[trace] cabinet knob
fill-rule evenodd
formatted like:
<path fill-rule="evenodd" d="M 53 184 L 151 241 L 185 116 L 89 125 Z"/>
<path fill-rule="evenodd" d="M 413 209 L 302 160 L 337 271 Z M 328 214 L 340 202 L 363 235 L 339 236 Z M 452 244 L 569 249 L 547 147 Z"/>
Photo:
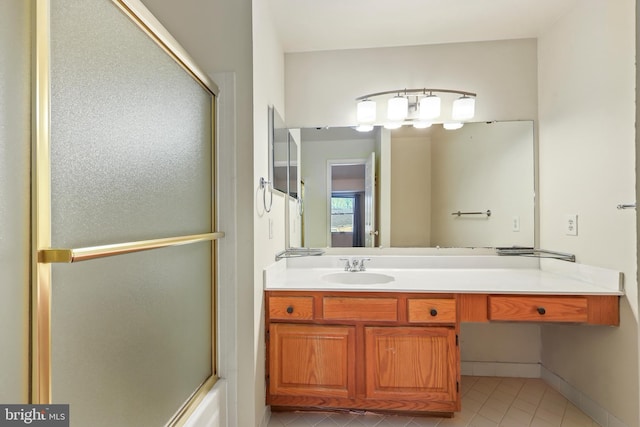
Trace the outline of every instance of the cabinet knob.
<path fill-rule="evenodd" d="M 293 306 L 289 306 L 286 308 L 286 312 L 289 314 L 292 314 L 294 310 Z"/>
<path fill-rule="evenodd" d="M 544 315 L 546 312 L 545 308 L 543 307 L 539 307 L 538 306 L 537 311 L 540 315 Z"/>
<path fill-rule="evenodd" d="M 438 313 L 436 309 L 431 309 L 430 311 L 430 315 L 434 317 L 437 316 Z"/>

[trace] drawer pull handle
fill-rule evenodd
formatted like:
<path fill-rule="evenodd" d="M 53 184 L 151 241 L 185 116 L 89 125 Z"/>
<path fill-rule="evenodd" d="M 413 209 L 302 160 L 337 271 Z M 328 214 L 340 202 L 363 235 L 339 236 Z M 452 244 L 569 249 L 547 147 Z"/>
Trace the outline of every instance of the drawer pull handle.
<path fill-rule="evenodd" d="M 434 317 L 437 316 L 438 313 L 436 309 L 431 309 L 430 311 L 430 315 Z"/>
<path fill-rule="evenodd" d="M 546 314 L 546 311 L 544 307 L 539 307 L 538 306 L 537 311 L 540 315 L 542 315 Z"/>
<path fill-rule="evenodd" d="M 289 314 L 292 314 L 294 310 L 293 306 L 289 306 L 286 308 L 286 312 Z"/>

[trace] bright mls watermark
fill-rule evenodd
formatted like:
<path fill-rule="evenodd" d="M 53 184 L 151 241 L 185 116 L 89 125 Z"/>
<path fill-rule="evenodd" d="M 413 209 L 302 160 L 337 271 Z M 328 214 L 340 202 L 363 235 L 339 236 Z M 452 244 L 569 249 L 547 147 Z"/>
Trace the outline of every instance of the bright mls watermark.
<path fill-rule="evenodd" d="M 0 404 L 0 427 L 30 426 L 45 427 L 69 427 L 69 404 L 36 405 L 16 405 L 18 404 L 6 405 Z"/>

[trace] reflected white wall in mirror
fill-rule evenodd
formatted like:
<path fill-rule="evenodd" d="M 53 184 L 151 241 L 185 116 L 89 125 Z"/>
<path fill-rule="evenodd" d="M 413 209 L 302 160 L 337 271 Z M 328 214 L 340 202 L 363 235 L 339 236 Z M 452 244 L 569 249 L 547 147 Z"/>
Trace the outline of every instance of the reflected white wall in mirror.
<path fill-rule="evenodd" d="M 380 129 L 364 134 L 356 132 L 349 128 L 301 129 L 301 175 L 305 185 L 304 246 L 317 247 L 331 246 L 327 241 L 326 166 L 329 160 L 364 158 L 373 151 L 378 156 L 375 180 L 389 182 L 389 194 L 380 194 L 379 217 L 390 216 L 390 229 L 381 228 L 380 242 L 389 241 L 393 247 L 462 247 L 533 246 L 535 241 L 534 146 L 533 123 L 529 121 L 471 123 L 458 130 L 447 131 L 437 124 L 428 129 L 403 128 L 391 132 L 390 158 L 382 158 L 378 143 Z M 455 212 L 485 212 L 490 209 L 492 214 L 451 215 Z M 383 167 L 388 162 L 390 168 Z"/>
<path fill-rule="evenodd" d="M 281 116 L 277 110 L 273 107 L 269 107 L 269 178 L 272 188 L 297 199 L 299 190 L 298 175 L 298 148 L 296 142 L 296 138 L 289 129 L 287 129 Z"/>

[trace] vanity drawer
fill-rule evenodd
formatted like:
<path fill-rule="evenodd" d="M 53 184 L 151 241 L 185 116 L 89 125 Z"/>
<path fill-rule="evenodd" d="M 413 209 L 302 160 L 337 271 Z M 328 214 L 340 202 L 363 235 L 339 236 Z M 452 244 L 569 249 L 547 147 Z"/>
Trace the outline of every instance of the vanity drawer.
<path fill-rule="evenodd" d="M 301 296 L 297 297 L 289 296 L 283 297 L 269 296 L 269 319 L 276 319 L 299 320 L 311 320 L 314 318 L 313 313 L 313 296 Z"/>
<path fill-rule="evenodd" d="M 509 321 L 561 322 L 577 322 L 582 323 L 588 321 L 587 298 L 579 296 L 488 296 L 488 320 Z"/>
<path fill-rule="evenodd" d="M 456 300 L 451 298 L 440 298 L 418 299 L 410 298 L 407 300 L 408 320 L 409 323 L 456 323 Z"/>
<path fill-rule="evenodd" d="M 398 305 L 397 298 L 378 298 L 341 297 L 325 296 L 323 299 L 323 316 L 325 320 L 347 320 L 370 321 L 398 321 Z"/>

